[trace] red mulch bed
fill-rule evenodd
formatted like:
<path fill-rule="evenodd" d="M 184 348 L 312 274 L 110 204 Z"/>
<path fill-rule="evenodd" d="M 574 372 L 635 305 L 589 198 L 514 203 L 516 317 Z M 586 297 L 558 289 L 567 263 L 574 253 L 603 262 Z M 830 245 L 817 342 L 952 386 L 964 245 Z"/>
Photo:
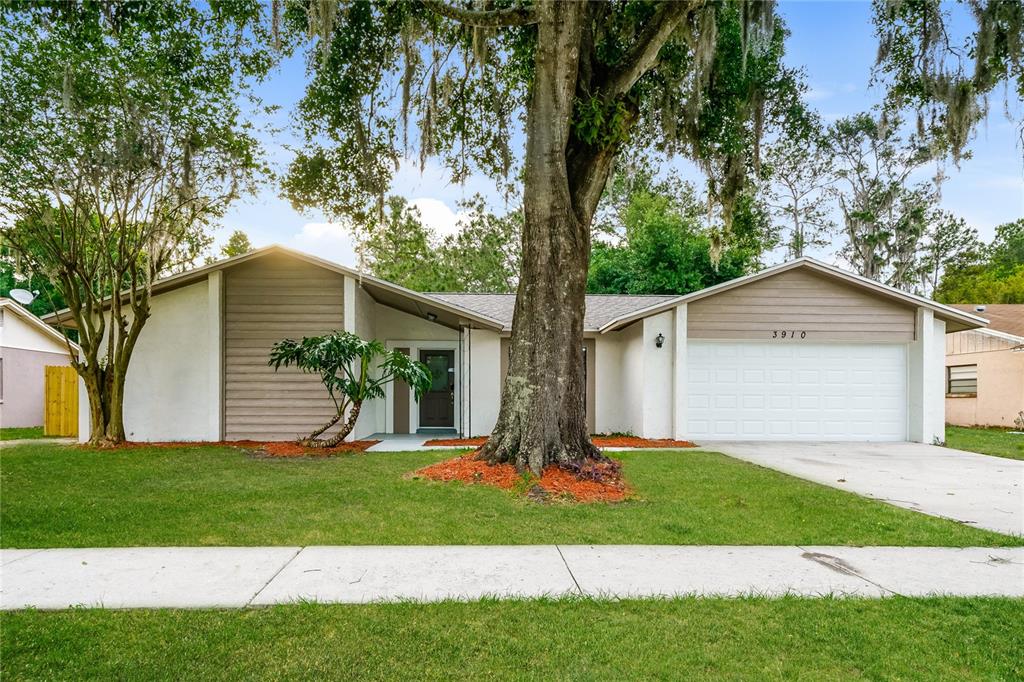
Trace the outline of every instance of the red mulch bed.
<path fill-rule="evenodd" d="M 325 457 L 340 454 L 362 452 L 381 441 L 373 440 L 349 441 L 332 448 L 315 448 L 305 447 L 291 441 L 279 442 L 266 442 L 246 440 L 239 441 L 193 441 L 171 442 L 126 442 L 117 446 L 111 446 L 118 448 L 139 448 L 143 447 L 158 448 L 172 448 L 206 446 L 227 446 L 244 448 L 252 454 L 260 456 L 283 458 L 306 457 Z"/>
<path fill-rule="evenodd" d="M 556 466 L 547 466 L 538 480 L 536 476 L 526 492 L 528 497 L 535 499 L 536 488 L 541 488 L 540 497 L 567 497 L 577 502 L 621 502 L 629 496 L 630 490 L 623 479 L 617 462 L 602 462 L 594 465 L 584 479 L 571 472 Z M 443 461 L 417 470 L 414 475 L 442 482 L 459 481 L 469 484 L 485 484 L 508 490 L 523 486 L 524 477 L 510 464 L 490 464 L 484 461 L 475 459 L 475 452 L 463 456 Z"/>
<path fill-rule="evenodd" d="M 694 448 L 698 446 L 690 441 L 682 441 L 667 439 L 648 439 L 632 436 L 598 436 L 591 438 L 594 445 L 600 448 L 607 447 L 660 448 Z M 487 441 L 487 437 L 475 437 L 471 438 L 436 439 L 425 441 L 424 446 L 455 447 L 480 447 Z"/>

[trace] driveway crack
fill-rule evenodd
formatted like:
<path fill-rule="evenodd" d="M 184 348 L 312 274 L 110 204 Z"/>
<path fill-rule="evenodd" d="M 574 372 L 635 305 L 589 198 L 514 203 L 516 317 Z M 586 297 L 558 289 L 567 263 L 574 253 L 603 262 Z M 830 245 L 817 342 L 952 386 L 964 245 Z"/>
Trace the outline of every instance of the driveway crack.
<path fill-rule="evenodd" d="M 245 606 L 251 606 L 253 602 L 267 587 L 287 566 L 291 564 L 301 551 L 305 550 L 305 546 L 298 548 L 292 556 L 283 564 L 274 573 L 247 602 Z"/>

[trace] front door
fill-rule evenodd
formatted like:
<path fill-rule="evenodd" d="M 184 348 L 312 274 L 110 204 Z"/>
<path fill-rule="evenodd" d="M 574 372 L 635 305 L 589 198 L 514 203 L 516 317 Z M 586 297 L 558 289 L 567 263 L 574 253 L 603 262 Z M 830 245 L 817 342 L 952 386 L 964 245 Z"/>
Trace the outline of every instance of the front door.
<path fill-rule="evenodd" d="M 419 427 L 454 427 L 454 401 L 455 387 L 454 350 L 420 350 L 420 360 L 428 367 L 431 378 L 431 385 L 420 401 Z"/>

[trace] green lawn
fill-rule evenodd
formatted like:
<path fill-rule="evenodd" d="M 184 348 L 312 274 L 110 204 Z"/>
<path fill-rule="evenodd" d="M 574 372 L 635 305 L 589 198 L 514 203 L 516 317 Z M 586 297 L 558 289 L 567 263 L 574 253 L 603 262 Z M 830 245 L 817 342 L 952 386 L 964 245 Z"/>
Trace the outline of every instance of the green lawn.
<path fill-rule="evenodd" d="M 1024 678 L 1024 600 L 936 598 L 922 599 L 688 599 L 640 601 L 549 600 L 426 604 L 322 605 L 305 604 L 236 611 L 179 610 L 4 612 L 0 655 L 5 680 L 38 679 L 422 679 L 625 680 L 629 679 L 770 680 L 1007 680 Z"/>
<path fill-rule="evenodd" d="M 1012 459 L 1024 460 L 1024 435 L 1012 434 L 1007 429 L 991 428 L 972 428 L 947 425 L 946 430 L 946 445 L 951 448 L 963 450 Z"/>
<path fill-rule="evenodd" d="M 0 429 L 0 441 L 24 439 L 37 439 L 45 437 L 43 426 L 38 426 L 34 427 L 8 427 Z"/>
<path fill-rule="evenodd" d="M 452 456 L 452 452 L 372 453 L 325 459 L 278 460 L 253 458 L 236 449 L 224 447 L 138 448 L 98 451 L 85 448 L 27 444 L 0 451 L 0 543 L 5 547 L 221 545 L 634 543 L 645 544 L 786 544 L 991 546 L 1024 545 L 1024 540 L 913 512 L 792 477 L 718 454 L 698 451 L 639 451 L 616 453 L 624 462 L 624 473 L 640 495 L 637 500 L 615 505 L 539 505 L 494 488 L 413 480 L 403 476 L 425 464 Z"/>

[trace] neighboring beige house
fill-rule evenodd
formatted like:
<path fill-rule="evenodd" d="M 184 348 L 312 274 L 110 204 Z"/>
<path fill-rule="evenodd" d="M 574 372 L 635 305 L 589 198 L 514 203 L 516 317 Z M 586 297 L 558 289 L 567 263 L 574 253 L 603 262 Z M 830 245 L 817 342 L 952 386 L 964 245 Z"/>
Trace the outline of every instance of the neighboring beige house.
<path fill-rule="evenodd" d="M 1024 412 L 1024 304 L 993 304 L 989 305 L 957 305 L 952 307 L 983 316 L 989 320 L 988 328 L 957 332 L 947 336 L 946 349 L 946 423 L 967 426 L 991 426 L 1012 427 L 1016 418 Z"/>
<path fill-rule="evenodd" d="M 910 440 L 930 443 L 944 438 L 944 348 L 946 332 L 983 327 L 984 318 L 902 292 L 806 257 L 685 296 L 587 296 L 584 334 L 588 421 L 593 432 L 627 432 L 651 438 L 778 440 Z M 343 330 L 379 340 L 428 364 L 436 382 L 419 403 L 406 386 L 389 385 L 385 398 L 364 404 L 353 436 L 440 431 L 477 435 L 489 434 L 498 415 L 515 295 L 419 293 L 306 254 L 274 246 L 159 280 L 153 287 L 152 315 L 138 341 L 126 382 L 125 425 L 131 440 L 290 440 L 327 420 L 332 408 L 318 378 L 291 369 L 275 372 L 266 365 L 271 344 L 280 339 Z M 83 400 L 80 438 L 88 438 L 87 406 Z M 63 311 L 51 321 L 71 319 Z"/>
<path fill-rule="evenodd" d="M 32 313 L 11 299 L 0 298 L 0 428 L 41 426 L 44 419 L 44 367 L 71 364 L 68 346 L 62 334 L 43 322 Z M 77 347 L 72 343 L 72 347 L 77 353 Z"/>

